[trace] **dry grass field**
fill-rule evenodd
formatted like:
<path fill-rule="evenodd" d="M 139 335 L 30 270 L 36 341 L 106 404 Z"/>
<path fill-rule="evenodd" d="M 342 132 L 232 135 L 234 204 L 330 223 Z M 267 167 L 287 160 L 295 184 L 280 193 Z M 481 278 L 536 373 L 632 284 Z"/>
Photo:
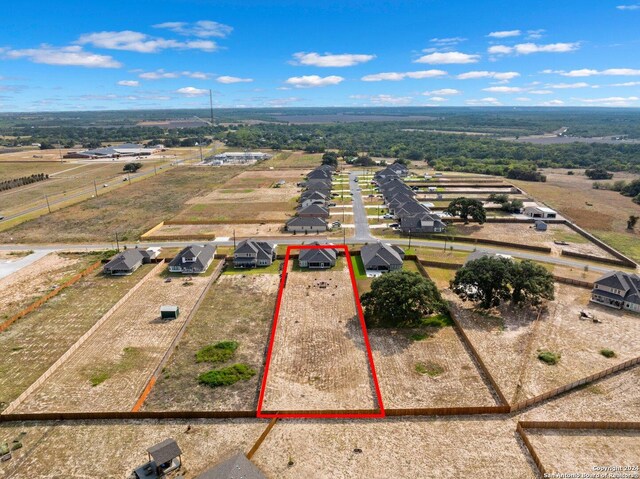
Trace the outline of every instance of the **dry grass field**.
<path fill-rule="evenodd" d="M 561 169 L 555 170 L 547 169 L 544 173 L 547 177 L 547 182 L 541 183 L 514 181 L 516 185 L 539 200 L 556 209 L 563 215 L 602 239 L 612 246 L 640 262 L 640 229 L 636 228 L 636 232 L 629 232 L 626 228 L 626 221 L 630 215 L 640 215 L 640 206 L 634 204 L 630 198 L 621 195 L 617 192 L 602 190 L 596 190 L 592 188 L 593 181 L 584 176 L 579 170 L 574 170 L 576 174 L 572 175 L 566 175 L 567 170 Z M 621 173 L 615 173 L 612 181 L 620 179 L 630 180 L 638 176 Z"/>
<path fill-rule="evenodd" d="M 534 449 L 548 473 L 587 473 L 592 474 L 597 471 L 594 467 L 621 466 L 635 467 L 635 469 L 620 470 L 613 473 L 626 474 L 633 474 L 629 476 L 604 476 L 608 477 L 637 477 L 640 460 L 640 431 L 601 430 L 527 429 L 526 433 Z"/>
<path fill-rule="evenodd" d="M 215 238 L 226 237 L 233 237 L 235 231 L 236 238 L 242 238 L 258 236 L 263 237 L 293 237 L 293 235 L 284 231 L 284 223 L 275 223 L 255 224 L 251 223 L 243 224 L 214 224 L 192 225 L 164 225 L 152 233 L 151 237 L 158 240 L 177 236 L 184 237 L 191 237 L 204 234 Z M 312 238 L 326 238 L 326 235 L 322 236 L 313 235 Z"/>
<path fill-rule="evenodd" d="M 289 272 L 283 294 L 266 386 L 263 407 L 264 411 L 319 410 L 372 410 L 378 407 L 364 343 L 363 334 L 356 311 L 353 292 L 347 268 L 343 266 L 340 270 Z M 320 288 L 320 282 L 328 283 L 326 288 Z"/>
<path fill-rule="evenodd" d="M 495 406 L 496 402 L 469 355 L 452 327 L 446 327 L 441 329 L 427 327 L 425 339 L 415 340 L 410 336 L 417 334 L 425 334 L 424 330 L 369 329 L 369 333 L 375 365 L 385 408 L 422 408 L 480 406 Z"/>
<path fill-rule="evenodd" d="M 52 175 L 69 169 L 76 166 L 64 163 L 56 162 L 23 162 L 15 163 L 11 161 L 3 161 L 5 154 L 0 154 L 0 181 L 1 181 L 42 173 Z"/>
<path fill-rule="evenodd" d="M 248 452 L 266 426 L 266 421 L 254 419 L 241 420 L 107 421 L 90 422 L 76 421 L 62 425 L 54 422 L 13 423 L 0 425 L 0 441 L 11 440 L 23 433 L 21 449 L 13 452 L 13 459 L 7 462 L 0 463 L 0 476 L 13 479 L 40 477 L 57 478 L 85 478 L 90 475 L 102 478 L 117 479 L 128 477 L 134 468 L 148 462 L 146 449 L 169 437 L 174 438 L 183 451 L 182 460 L 184 465 L 180 471 L 187 478 L 193 478 L 207 469 L 237 452 Z"/>
<path fill-rule="evenodd" d="M 182 278 L 174 278 L 172 282 L 166 283 L 162 271 L 158 270 L 124 303 L 114 313 L 65 363 L 18 407 L 17 411 L 27 412 L 48 411 L 129 411 L 133 407 L 155 368 L 193 308 L 199 296 L 212 277 L 195 276 L 189 284 Z M 177 320 L 167 321 L 159 319 L 159 307 L 167 304 L 180 306 L 180 315 Z"/>
<path fill-rule="evenodd" d="M 0 280 L 0 322 L 16 314 L 33 302 L 70 278 L 93 262 L 99 259 L 94 255 L 51 253 L 12 274 Z"/>
<path fill-rule="evenodd" d="M 170 171 L 134 184 L 66 208 L 24 223 L 0 234 L 0 243 L 46 243 L 63 242 L 76 243 L 86 241 L 114 241 L 117 230 L 121 240 L 135 240 L 141 234 L 165 219 L 172 217 L 182 209 L 187 200 L 217 187 L 243 169 L 234 167 L 211 169 L 205 175 L 200 167 L 179 167 Z"/>
<path fill-rule="evenodd" d="M 238 199 L 238 201 L 222 202 L 190 205 L 172 219 L 178 221 L 209 221 L 214 224 L 219 223 L 250 222 L 260 223 L 261 222 L 284 222 L 290 217 L 295 215 L 295 208 L 297 204 L 293 201 L 283 202 L 246 202 Z"/>
<path fill-rule="evenodd" d="M 257 408 L 259 385 L 272 320 L 279 281 L 279 274 L 233 274 L 222 275 L 209 291 L 188 327 L 176 350 L 150 394 L 144 406 L 144 410 L 253 410 Z M 240 381 L 233 385 L 219 388 L 213 388 L 198 383 L 198 375 L 218 366 L 207 363 L 196 363 L 195 355 L 202 347 L 222 341 L 237 341 L 239 345 L 231 363 L 245 363 L 259 373 L 248 381 Z"/>
<path fill-rule="evenodd" d="M 0 162 L 14 162 L 37 163 L 43 163 L 56 162 L 60 163 L 60 151 L 56 149 L 41 150 L 38 148 L 24 148 L 19 151 L 15 151 L 10 153 L 4 153 L 0 154 Z"/>
<path fill-rule="evenodd" d="M 310 154 L 300 151 L 290 152 L 292 151 L 283 151 L 268 160 L 259 163 L 259 169 L 272 167 L 277 168 L 313 168 L 317 166 L 321 163 L 322 153 L 314 154 Z"/>
<path fill-rule="evenodd" d="M 532 479 L 536 477 L 535 467 L 516 438 L 514 420 L 495 416 L 464 416 L 452 418 L 389 418 L 382 420 L 330 421 L 291 420 L 278 422 L 252 459 L 269 477 L 281 478 L 319 477 L 337 479 L 364 477 L 373 479 L 404 478 L 482 478 L 505 477 L 512 479 Z"/>
<path fill-rule="evenodd" d="M 149 271 L 150 265 L 145 265 L 131 276 L 117 277 L 103 276 L 100 269 L 65 290 L 45 304 L 38 310 L 19 320 L 0 335 L 0 408 L 4 409 L 53 364 L 65 352 L 108 310 L 134 285 Z"/>

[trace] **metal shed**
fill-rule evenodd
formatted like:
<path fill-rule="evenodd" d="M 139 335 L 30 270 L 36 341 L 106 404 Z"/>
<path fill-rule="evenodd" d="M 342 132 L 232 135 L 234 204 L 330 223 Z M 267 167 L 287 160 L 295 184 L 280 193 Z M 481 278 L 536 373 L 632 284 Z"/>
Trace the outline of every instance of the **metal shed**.
<path fill-rule="evenodd" d="M 178 317 L 180 312 L 178 306 L 169 305 L 165 305 L 160 308 L 161 319 L 167 320 L 171 320 L 179 318 Z"/>

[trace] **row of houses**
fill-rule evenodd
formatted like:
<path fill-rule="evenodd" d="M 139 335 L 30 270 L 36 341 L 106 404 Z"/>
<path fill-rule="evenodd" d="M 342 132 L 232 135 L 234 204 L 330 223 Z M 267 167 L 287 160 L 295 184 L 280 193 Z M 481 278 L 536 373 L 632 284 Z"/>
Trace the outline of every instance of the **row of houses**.
<path fill-rule="evenodd" d="M 307 176 L 307 180 L 299 184 L 304 187 L 304 189 L 299 199 L 299 205 L 296 216 L 287 221 L 285 228 L 287 232 L 323 232 L 330 229 L 329 225 L 327 221 L 330 215 L 329 207 L 332 205 L 331 201 L 332 179 L 334 167 L 327 165 L 322 165 L 312 170 Z"/>
<path fill-rule="evenodd" d="M 190 245 L 181 250 L 172 260 L 168 266 L 168 270 L 173 273 L 192 274 L 200 274 L 206 272 L 214 259 L 216 251 L 216 247 L 210 243 L 203 245 Z M 152 247 L 143 250 L 138 248 L 128 249 L 118 253 L 107 263 L 103 266 L 103 272 L 108 275 L 118 276 L 131 274 L 144 264 L 150 263 L 158 257 L 161 251 L 160 247 Z"/>
<path fill-rule="evenodd" d="M 373 181 L 382 196 L 391 216 L 398 220 L 399 229 L 403 232 L 410 233 L 436 233 L 444 231 L 446 227 L 444 222 L 426 206 L 416 199 L 416 192 L 404 182 L 403 178 L 409 174 L 406 165 L 395 163 L 380 171 L 375 174 Z"/>

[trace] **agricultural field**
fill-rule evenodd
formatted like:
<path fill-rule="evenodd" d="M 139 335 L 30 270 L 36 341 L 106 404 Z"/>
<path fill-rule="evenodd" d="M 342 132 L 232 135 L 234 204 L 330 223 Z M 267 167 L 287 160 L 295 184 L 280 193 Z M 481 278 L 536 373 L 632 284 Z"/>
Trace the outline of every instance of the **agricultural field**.
<path fill-rule="evenodd" d="M 50 175 L 62 172 L 74 167 L 76 166 L 58 162 L 24 162 L 16 163 L 9 161 L 3 161 L 5 154 L 0 154 L 0 181 L 3 181 L 30 175 L 42 173 Z"/>
<path fill-rule="evenodd" d="M 363 334 L 356 310 L 353 291 L 346 265 L 339 269 L 288 273 L 277 325 L 265 391 L 263 411 L 365 410 L 375 410 L 378 406 L 371 379 L 371 372 L 366 353 Z"/>
<path fill-rule="evenodd" d="M 201 195 L 222 184 L 231 177 L 239 173 L 243 169 L 234 167 L 210 169 L 205 175 L 200 167 L 177 167 L 164 173 L 126 187 L 98 196 L 19 225 L 7 231 L 0 232 L 0 243 L 43 243 L 62 242 L 75 243 L 89 241 L 115 241 L 115 233 L 118 232 L 121 241 L 134 241 L 143 233 L 163 220 L 168 219 L 183 209 L 186 201 L 195 196 Z"/>
<path fill-rule="evenodd" d="M 0 162 L 41 163 L 61 163 L 60 149 L 53 149 L 41 150 L 38 148 L 23 148 L 18 151 L 14 151 L 9 153 L 0 153 Z"/>
<path fill-rule="evenodd" d="M 87 330 L 140 280 L 150 269 L 150 265 L 145 265 L 130 276 L 118 277 L 105 276 L 97 270 L 63 291 L 40 308 L 16 322 L 0 335 L 0 355 L 3 359 L 0 365 L 0 408 L 4 409 L 38 378 L 82 336 Z"/>
<path fill-rule="evenodd" d="M 177 222 L 209 222 L 213 224 L 220 223 L 255 223 L 280 222 L 284 223 L 287 219 L 295 215 L 295 208 L 297 204 L 294 199 L 287 202 L 247 202 L 240 200 L 235 201 L 200 204 L 195 204 L 189 206 L 172 219 Z"/>
<path fill-rule="evenodd" d="M 496 406 L 496 401 L 465 348 L 452 327 L 437 328 L 430 327 L 417 330 L 401 330 L 381 328 L 368 329 L 376 370 L 379 381 L 385 409 L 402 408 L 420 408 L 490 406 Z"/>
<path fill-rule="evenodd" d="M 574 170 L 575 175 L 567 175 L 567 169 L 547 169 L 543 172 L 547 177 L 547 182 L 541 183 L 514 181 L 515 185 L 549 206 L 558 210 L 561 214 L 592 233 L 623 253 L 640 262 L 640 229 L 636 227 L 635 232 L 631 232 L 626 229 L 626 222 L 629 215 L 640 215 L 640 206 L 633 203 L 631 198 L 623 196 L 619 192 L 592 189 L 593 181 L 583 175 L 581 170 Z M 608 181 L 615 181 L 620 179 L 631 180 L 639 176 L 622 173 L 615 173 L 613 179 Z"/>
<path fill-rule="evenodd" d="M 450 478 L 477 478 L 502 477 L 501 471 L 508 471 L 507 477 L 515 479 L 532 479 L 537 477 L 536 468 L 515 437 L 515 420 L 497 416 L 485 416 L 475 419 L 471 416 L 453 417 L 390 418 L 370 421 L 338 420 L 290 420 L 278 422 L 251 460 L 270 477 L 285 478 L 316 477 L 351 478 L 356 470 L 358 476 L 375 479 L 425 477 Z"/>
<path fill-rule="evenodd" d="M 270 167 L 277 168 L 313 168 L 317 166 L 321 163 L 322 153 L 314 154 L 310 154 L 300 151 L 290 152 L 292 151 L 282 151 L 270 159 L 259 163 L 260 168 Z"/>
<path fill-rule="evenodd" d="M 258 401 L 258 391 L 276 298 L 280 278 L 277 274 L 223 274 L 208 292 L 194 316 L 174 353 L 144 404 L 144 410 L 221 410 L 225 411 L 256 410 Z M 223 364 L 196 361 L 196 353 L 208 345 L 222 341 L 237 341 L 238 347 L 231 362 L 247 364 L 258 373 L 249 380 L 238 382 L 229 386 L 214 388 L 198 383 L 198 375 Z M 261 268 L 249 272 L 261 272 Z"/>
<path fill-rule="evenodd" d="M 94 262 L 99 260 L 99 256 L 90 254 L 75 254 L 51 253 L 12 274 L 0 280 L 0 323 L 16 314 L 42 296 L 59 286 Z"/>
<path fill-rule="evenodd" d="M 132 470 L 148 461 L 146 449 L 169 437 L 174 438 L 183 451 L 182 460 L 184 464 L 180 472 L 191 479 L 221 461 L 238 452 L 248 452 L 267 425 L 265 420 L 243 419 L 223 420 L 147 420 L 99 421 L 87 423 L 82 421 L 70 422 L 63 425 L 53 422 L 4 423 L 0 425 L 0 441 L 10 441 L 21 436 L 22 448 L 13 452 L 13 460 L 0 463 L 0 476 L 15 479 L 42 477 L 45 470 L 47 477 L 86 477 L 88 471 L 98 471 L 100 477 L 119 478 L 128 477 Z"/>
<path fill-rule="evenodd" d="M 164 265 L 158 265 L 150 273 L 150 277 L 63 363 L 59 369 L 27 397 L 17 410 L 22 412 L 51 411 L 128 411 L 134 406 L 151 375 L 211 279 L 206 276 L 194 276 L 190 281 L 186 278 L 175 278 L 167 284 L 163 273 Z M 176 320 L 167 321 L 159 318 L 159 307 L 166 304 L 180 306 L 180 315 Z"/>

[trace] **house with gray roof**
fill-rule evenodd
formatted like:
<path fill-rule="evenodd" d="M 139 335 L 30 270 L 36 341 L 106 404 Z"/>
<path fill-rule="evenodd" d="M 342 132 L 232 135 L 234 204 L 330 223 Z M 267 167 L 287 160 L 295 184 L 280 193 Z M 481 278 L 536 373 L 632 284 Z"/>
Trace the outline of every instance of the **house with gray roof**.
<path fill-rule="evenodd" d="M 272 264 L 276 257 L 276 251 L 277 245 L 267 241 L 260 241 L 252 239 L 247 239 L 240 242 L 237 246 L 234 252 L 233 263 L 235 268 L 244 268 L 265 267 Z"/>
<path fill-rule="evenodd" d="M 147 449 L 148 455 L 148 462 L 136 468 L 133 472 L 131 476 L 137 479 L 158 479 L 166 477 L 170 473 L 179 469 L 182 465 L 181 459 L 182 451 L 174 439 L 169 438 Z"/>
<path fill-rule="evenodd" d="M 216 251 L 216 247 L 210 243 L 205 245 L 191 245 L 186 247 L 177 254 L 169 264 L 168 268 L 170 272 L 186 274 L 200 274 L 206 272 L 213 261 Z"/>
<path fill-rule="evenodd" d="M 329 170 L 316 168 L 307 175 L 308 180 L 317 179 L 328 179 L 330 180 L 332 176 L 332 172 Z"/>
<path fill-rule="evenodd" d="M 411 233 L 415 234 L 424 233 L 439 233 L 445 231 L 446 225 L 437 215 L 429 213 L 424 213 L 416 215 L 410 215 L 402 216 L 400 220 L 400 230 L 405 233 Z"/>
<path fill-rule="evenodd" d="M 334 249 L 324 248 L 316 249 L 318 248 L 310 249 L 302 248 L 304 249 L 300 249 L 298 261 L 301 268 L 318 269 L 326 269 L 335 266 L 337 258 L 337 251 Z M 320 244 L 314 241 L 313 245 L 318 245 Z"/>
<path fill-rule="evenodd" d="M 226 460 L 205 471 L 196 477 L 196 479 L 268 479 L 243 453 L 238 452 Z"/>
<path fill-rule="evenodd" d="M 619 309 L 623 309 L 635 312 L 640 312 L 640 276 L 636 274 L 617 271 L 608 273 L 603 276 L 594 282 L 594 287 L 592 291 L 591 301 L 609 307 Z"/>
<path fill-rule="evenodd" d="M 401 218 L 405 216 L 411 216 L 422 215 L 430 213 L 430 209 L 415 201 L 409 201 L 393 209 L 393 213 L 397 218 Z"/>
<path fill-rule="evenodd" d="M 409 171 L 407 167 L 404 164 L 400 163 L 394 163 L 389 166 L 388 167 L 387 169 L 391 171 L 400 177 L 404 177 L 408 175 Z"/>
<path fill-rule="evenodd" d="M 368 275 L 372 275 L 401 269 L 403 264 L 404 252 L 400 247 L 386 243 L 378 242 L 372 244 L 364 245 L 361 249 L 361 258 Z"/>
<path fill-rule="evenodd" d="M 300 217 L 329 218 L 329 209 L 323 206 L 315 204 L 311 204 L 307 206 L 302 208 L 298 212 L 298 216 Z"/>
<path fill-rule="evenodd" d="M 103 270 L 104 274 L 113 275 L 130 275 L 139 268 L 143 264 L 149 263 L 159 255 L 161 248 L 150 248 L 143 250 L 135 248 L 133 249 L 127 249 L 115 255 L 109 262 L 104 265 Z"/>
<path fill-rule="evenodd" d="M 287 232 L 323 232 L 328 230 L 328 223 L 322 218 L 314 217 L 306 217 L 296 216 L 287 221 L 285 228 Z"/>

